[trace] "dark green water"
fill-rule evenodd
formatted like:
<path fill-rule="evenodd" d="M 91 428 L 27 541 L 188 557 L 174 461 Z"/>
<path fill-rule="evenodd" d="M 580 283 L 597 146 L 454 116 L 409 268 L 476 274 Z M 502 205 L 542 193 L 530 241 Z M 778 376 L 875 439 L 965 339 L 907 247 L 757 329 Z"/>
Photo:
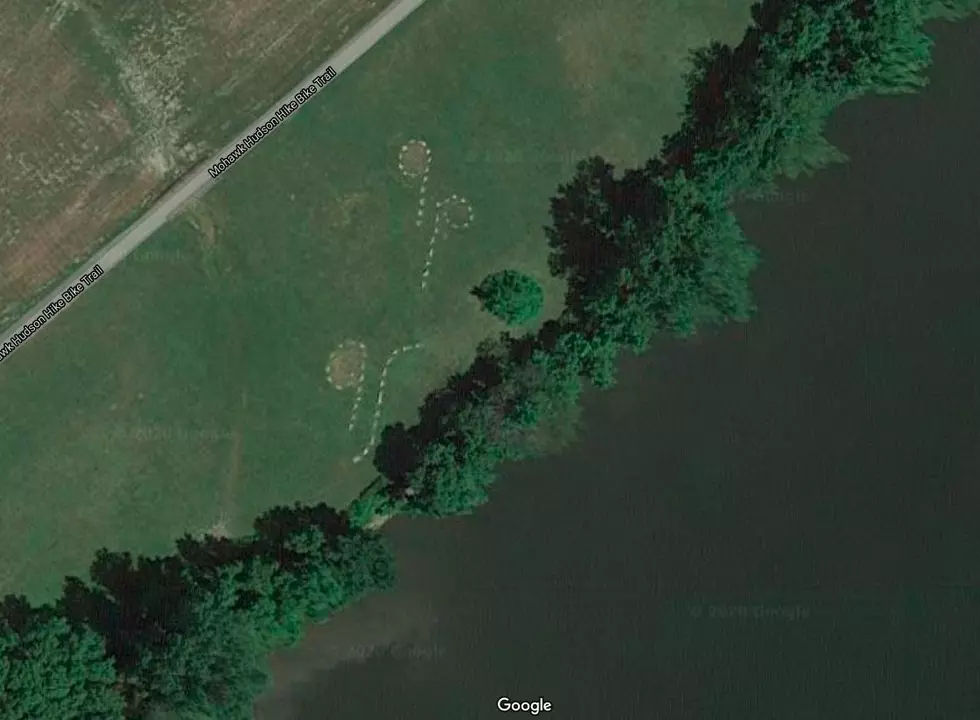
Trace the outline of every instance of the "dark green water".
<path fill-rule="evenodd" d="M 776 202 L 741 207 L 739 216 L 765 256 L 753 283 L 760 310 L 750 324 L 704 334 L 691 342 L 665 342 L 623 366 L 618 389 L 588 398 L 582 440 L 560 457 L 509 469 L 488 505 L 473 517 L 440 522 L 396 520 L 387 529 L 398 555 L 399 588 L 367 601 L 312 632 L 302 647 L 275 658 L 276 686 L 257 709 L 262 720 L 493 718 L 498 696 L 553 702 L 552 718 L 915 718 L 980 718 L 980 80 L 980 23 L 936 27 L 937 49 L 931 87 L 916 97 L 865 99 L 838 112 L 830 134 L 853 161 L 790 187 Z"/>

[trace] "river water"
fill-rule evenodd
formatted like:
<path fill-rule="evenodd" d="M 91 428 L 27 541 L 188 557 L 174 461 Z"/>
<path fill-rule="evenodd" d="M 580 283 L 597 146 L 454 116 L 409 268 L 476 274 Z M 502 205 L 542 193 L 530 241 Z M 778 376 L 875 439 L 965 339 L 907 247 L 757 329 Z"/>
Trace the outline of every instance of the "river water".
<path fill-rule="evenodd" d="M 937 44 L 930 88 L 914 97 L 864 99 L 837 112 L 829 133 L 852 161 L 786 187 L 773 202 L 742 206 L 738 215 L 765 258 L 752 283 L 760 310 L 749 324 L 705 333 L 692 341 L 662 341 L 647 355 L 624 362 L 617 389 L 587 397 L 581 440 L 560 456 L 507 469 L 490 504 L 471 517 L 442 521 L 397 519 L 386 528 L 396 550 L 399 578 L 395 591 L 369 599 L 309 633 L 302 646 L 274 657 L 275 685 L 256 708 L 261 720 L 497 718 L 497 698 L 551 701 L 551 716 L 565 718 L 973 718 L 980 717 L 980 208 L 980 22 L 935 26 Z"/>

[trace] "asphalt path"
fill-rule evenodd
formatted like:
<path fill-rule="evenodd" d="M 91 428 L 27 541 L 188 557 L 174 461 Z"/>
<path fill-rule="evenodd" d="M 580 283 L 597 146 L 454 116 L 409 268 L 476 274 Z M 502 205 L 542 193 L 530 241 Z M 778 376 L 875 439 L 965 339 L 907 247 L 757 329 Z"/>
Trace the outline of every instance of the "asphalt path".
<path fill-rule="evenodd" d="M 155 202 L 152 207 L 126 230 L 102 248 L 22 317 L 4 330 L 0 338 L 0 362 L 13 353 L 14 338 L 18 333 L 25 338 L 18 346 L 31 340 L 57 318 L 69 311 L 71 300 L 64 302 L 65 293 L 73 294 L 72 288 L 84 288 L 81 292 L 91 292 L 97 288 L 97 280 L 82 281 L 84 276 L 90 277 L 94 267 L 99 266 L 105 274 L 118 264 L 189 203 L 204 194 L 232 168 L 226 170 L 213 179 L 208 169 L 234 151 L 237 145 L 254 132 L 256 127 L 269 121 L 280 107 L 310 85 L 330 67 L 339 75 L 379 41 L 426 0 L 396 0 L 332 56 L 295 87 L 275 102 L 269 110 L 240 133 L 214 156 L 192 170 Z M 49 316 L 42 325 L 34 322 L 53 303 L 64 303 L 64 308 Z M 28 337 L 24 334 L 24 326 L 38 325 Z M 304 110 L 301 106 L 283 121 Z M 319 89 L 318 93 L 329 88 L 329 84 Z M 267 140 L 274 135 L 274 131 L 262 140 Z"/>

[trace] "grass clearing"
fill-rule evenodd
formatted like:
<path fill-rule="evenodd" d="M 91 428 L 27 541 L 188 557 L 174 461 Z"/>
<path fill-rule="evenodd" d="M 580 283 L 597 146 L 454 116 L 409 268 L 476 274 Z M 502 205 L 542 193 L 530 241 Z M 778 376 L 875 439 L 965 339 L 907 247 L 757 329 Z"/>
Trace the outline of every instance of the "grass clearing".
<path fill-rule="evenodd" d="M 184 531 L 242 532 L 256 514 L 276 503 L 322 500 L 343 506 L 373 478 L 369 452 L 378 427 L 395 419 L 412 420 L 422 395 L 471 358 L 476 343 L 504 326 L 481 310 L 468 291 L 490 272 L 511 267 L 539 279 L 546 291 L 546 316 L 560 310 L 562 287 L 547 275 L 544 236 L 549 198 L 581 157 L 598 152 L 621 164 L 641 162 L 658 149 L 661 136 L 674 128 L 683 100 L 682 76 L 689 50 L 713 39 L 738 40 L 748 19 L 749 3 L 592 0 L 486 3 L 475 0 L 431 0 L 227 174 L 219 185 L 71 305 L 71 312 L 0 366 L 0 451 L 7 462 L 0 511 L 2 589 L 52 594 L 64 574 L 83 572 L 98 546 L 161 553 Z"/>

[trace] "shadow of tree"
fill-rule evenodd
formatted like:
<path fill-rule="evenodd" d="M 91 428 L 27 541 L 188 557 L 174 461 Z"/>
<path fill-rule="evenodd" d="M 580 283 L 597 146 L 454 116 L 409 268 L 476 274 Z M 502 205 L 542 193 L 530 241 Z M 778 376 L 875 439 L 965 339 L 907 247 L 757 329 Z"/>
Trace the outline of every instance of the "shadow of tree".
<path fill-rule="evenodd" d="M 284 548 L 290 538 L 310 527 L 318 528 L 329 542 L 334 539 L 347 534 L 350 530 L 350 523 L 346 514 L 323 503 L 312 505 L 277 506 L 260 515 L 253 524 L 258 541 L 278 549 Z"/>

